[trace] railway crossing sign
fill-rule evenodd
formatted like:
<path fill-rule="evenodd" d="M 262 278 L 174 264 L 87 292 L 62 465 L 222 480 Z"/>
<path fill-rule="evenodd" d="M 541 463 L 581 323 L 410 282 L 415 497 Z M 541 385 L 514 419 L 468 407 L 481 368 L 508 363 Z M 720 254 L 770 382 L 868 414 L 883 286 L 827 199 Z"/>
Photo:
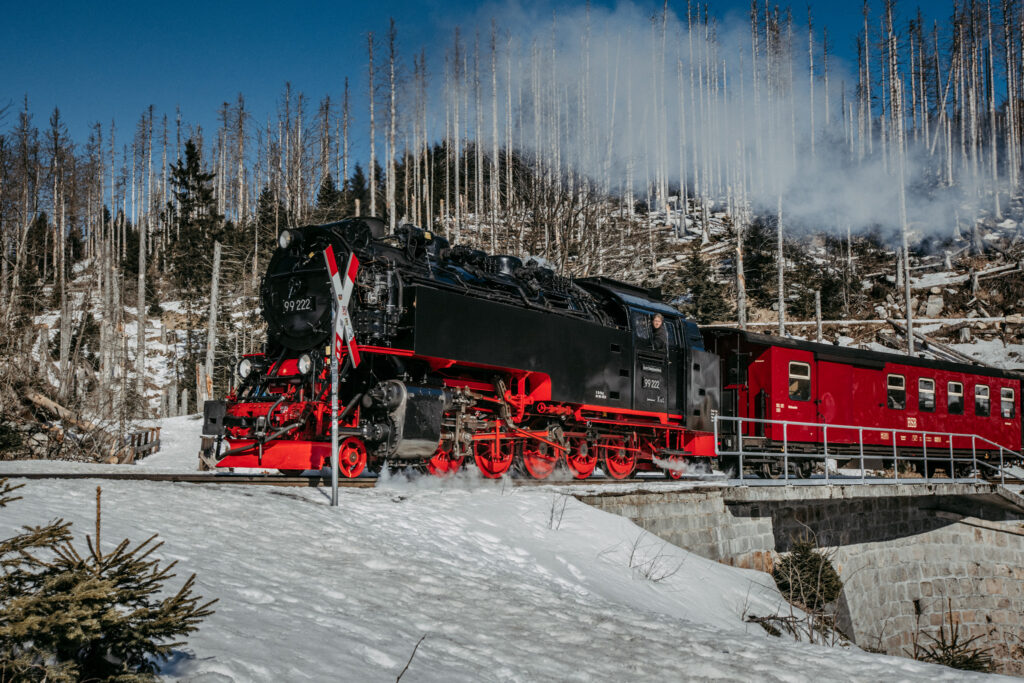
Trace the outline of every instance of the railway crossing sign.
<path fill-rule="evenodd" d="M 331 365 L 331 506 L 338 506 L 338 478 L 339 456 L 338 409 L 339 367 L 341 363 L 341 352 L 343 344 L 347 345 L 348 353 L 353 368 L 360 364 L 359 349 L 354 337 L 354 330 L 348 310 L 348 304 L 350 300 L 359 266 L 359 262 L 354 252 L 350 254 L 346 267 L 344 282 L 340 276 L 333 247 L 329 245 L 323 252 L 330 276 L 334 298 L 332 309 L 334 313 L 333 357 Z"/>
<path fill-rule="evenodd" d="M 357 367 L 361 360 L 348 307 L 359 265 L 359 260 L 355 254 L 351 252 L 346 266 L 344 282 L 341 278 L 334 253 L 333 246 L 329 245 L 324 253 L 327 264 L 335 299 L 334 306 L 335 313 L 333 346 L 334 350 L 334 362 L 340 364 L 340 355 L 343 342 L 347 348 L 353 367 Z"/>

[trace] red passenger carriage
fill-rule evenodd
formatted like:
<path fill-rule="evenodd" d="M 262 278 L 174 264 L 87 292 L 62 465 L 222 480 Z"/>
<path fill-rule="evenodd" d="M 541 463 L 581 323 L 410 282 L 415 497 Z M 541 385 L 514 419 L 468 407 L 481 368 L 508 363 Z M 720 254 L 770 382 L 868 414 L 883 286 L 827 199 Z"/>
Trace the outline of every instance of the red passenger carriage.
<path fill-rule="evenodd" d="M 752 452 L 821 452 L 827 447 L 829 455 L 870 455 L 875 460 L 894 455 L 923 460 L 927 452 L 934 463 L 927 468 L 942 467 L 946 456 L 997 457 L 1000 449 L 1021 452 L 1020 375 L 984 367 L 781 338 L 736 330 L 708 329 L 704 331 L 707 347 L 722 357 L 722 417 L 720 432 L 724 450 L 737 451 L 741 432 L 744 449 Z M 748 462 L 761 462 L 763 472 L 778 473 L 778 457 L 752 455 Z M 810 461 L 797 459 L 806 472 Z"/>

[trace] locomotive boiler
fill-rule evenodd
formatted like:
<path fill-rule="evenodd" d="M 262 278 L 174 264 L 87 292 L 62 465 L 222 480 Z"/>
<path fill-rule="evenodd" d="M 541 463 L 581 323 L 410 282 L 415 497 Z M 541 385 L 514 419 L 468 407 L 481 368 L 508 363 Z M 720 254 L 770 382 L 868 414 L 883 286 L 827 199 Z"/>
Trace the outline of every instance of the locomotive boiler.
<path fill-rule="evenodd" d="M 715 455 L 713 420 L 718 408 L 719 358 L 706 350 L 698 327 L 661 300 L 658 292 L 600 277 L 565 279 L 539 263 L 450 244 L 446 238 L 407 224 L 389 235 L 379 218 L 354 218 L 282 231 L 259 292 L 268 335 L 263 353 L 247 355 L 237 365 L 238 384 L 224 400 L 206 402 L 203 433 L 216 437 L 216 447 L 208 459 L 220 468 L 259 467 L 291 472 L 320 469 L 331 457 L 330 364 L 339 364 L 339 473 L 349 478 L 386 466 L 421 466 L 437 476 L 454 473 L 470 460 L 485 477 L 500 477 L 512 469 L 541 480 L 562 466 L 576 478 L 588 478 L 598 467 L 613 478 L 625 478 L 640 470 L 661 471 L 675 478 L 688 460 L 708 460 Z M 348 309 L 354 334 L 349 347 L 332 354 L 334 294 L 325 254 L 329 247 L 340 264 L 355 264 L 344 275 L 352 280 Z"/>

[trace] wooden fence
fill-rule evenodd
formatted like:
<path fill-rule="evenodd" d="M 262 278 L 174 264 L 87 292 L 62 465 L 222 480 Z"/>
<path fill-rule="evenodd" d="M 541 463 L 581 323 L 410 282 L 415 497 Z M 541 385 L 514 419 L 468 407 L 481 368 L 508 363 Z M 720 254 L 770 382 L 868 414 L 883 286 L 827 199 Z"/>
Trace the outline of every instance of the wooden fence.
<path fill-rule="evenodd" d="M 160 449 L 160 427 L 151 427 L 149 428 L 142 428 L 121 437 L 118 442 L 111 446 L 106 462 L 113 464 L 132 464 L 138 459 Z"/>

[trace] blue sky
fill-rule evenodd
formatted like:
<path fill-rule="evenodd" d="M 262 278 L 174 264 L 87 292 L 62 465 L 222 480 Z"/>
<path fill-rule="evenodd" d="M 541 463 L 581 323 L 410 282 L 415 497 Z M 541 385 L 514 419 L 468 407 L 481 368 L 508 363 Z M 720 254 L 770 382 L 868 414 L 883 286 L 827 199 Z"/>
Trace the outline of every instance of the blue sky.
<path fill-rule="evenodd" d="M 90 124 L 115 119 L 123 141 L 148 105 L 173 119 L 175 107 L 180 105 L 183 118 L 212 132 L 220 104 L 244 93 L 250 111 L 260 123 L 272 114 L 287 80 L 314 104 L 327 94 L 340 99 L 344 76 L 349 75 L 360 106 L 365 99 L 366 33 L 371 30 L 383 37 L 392 16 L 396 19 L 401 51 L 406 61 L 423 46 L 439 58 L 456 25 L 471 25 L 496 7 L 507 8 L 509 3 L 482 4 L 461 0 L 414 2 L 298 2 L 290 5 L 262 0 L 231 2 L 181 0 L 175 3 L 123 2 L 87 3 L 83 2 L 7 3 L 0 26 L 0 105 L 11 103 L 16 110 L 26 94 L 37 125 L 44 126 L 53 106 L 59 106 L 76 140 L 84 141 Z M 854 61 L 854 37 L 860 25 L 860 2 L 816 2 L 811 3 L 817 27 L 828 26 L 835 52 Z M 726 0 L 710 4 L 712 13 L 723 19 L 732 14 L 747 15 L 748 0 Z M 583 2 L 525 3 L 516 3 L 545 12 L 580 6 Z M 806 3 L 793 5 L 799 23 L 806 21 Z M 635 2 L 653 13 L 660 10 L 661 2 Z M 685 3 L 671 1 L 670 8 L 683 15 Z M 11 110 L 0 128 L 7 128 L 13 119 Z M 914 10 L 908 3 L 900 9 L 905 16 Z M 595 0 L 595 6 L 611 6 L 616 3 Z"/>

